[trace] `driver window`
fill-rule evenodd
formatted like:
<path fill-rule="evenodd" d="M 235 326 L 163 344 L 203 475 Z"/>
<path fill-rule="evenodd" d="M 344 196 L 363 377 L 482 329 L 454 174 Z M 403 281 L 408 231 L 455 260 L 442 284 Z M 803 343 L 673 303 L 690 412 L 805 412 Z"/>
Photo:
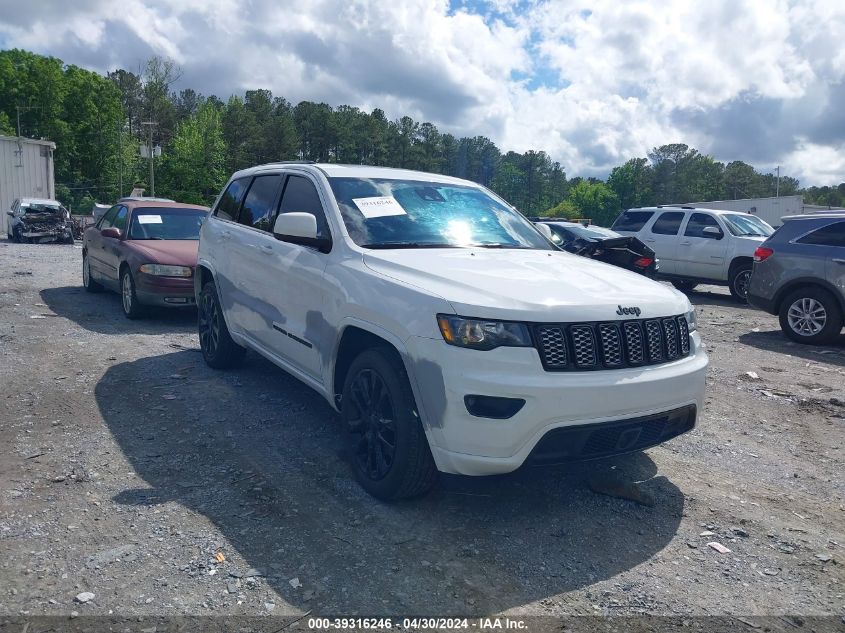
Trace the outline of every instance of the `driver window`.
<path fill-rule="evenodd" d="M 113 220 L 112 226 L 117 229 L 123 234 L 125 229 L 128 211 L 126 207 L 120 207 L 118 211 Z"/>
<path fill-rule="evenodd" d="M 319 195 L 313 183 L 304 177 L 290 175 L 287 181 L 282 198 L 279 213 L 302 212 L 313 214 L 316 218 L 317 224 L 317 234 L 319 238 L 329 238 L 330 234 L 326 218 Z"/>
<path fill-rule="evenodd" d="M 719 228 L 720 233 L 722 232 L 716 220 L 711 215 L 703 213 L 693 213 L 688 222 L 684 235 L 688 237 L 707 238 L 711 239 L 716 236 L 709 236 L 704 233 L 705 227 L 714 227 Z"/>

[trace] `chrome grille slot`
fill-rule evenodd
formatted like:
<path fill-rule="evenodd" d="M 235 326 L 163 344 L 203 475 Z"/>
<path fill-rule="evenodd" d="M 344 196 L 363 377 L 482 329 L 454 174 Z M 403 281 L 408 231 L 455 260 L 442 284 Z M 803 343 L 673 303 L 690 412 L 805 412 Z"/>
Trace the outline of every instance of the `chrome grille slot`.
<path fill-rule="evenodd" d="M 641 326 L 639 322 L 625 322 L 623 326 L 624 330 L 626 351 L 627 351 L 628 362 L 633 365 L 642 364 L 645 360 L 645 352 L 643 342 L 643 338 Z"/>
<path fill-rule="evenodd" d="M 676 319 L 664 319 L 662 322 L 665 337 L 667 360 L 675 360 L 679 355 L 679 346 Z"/>
<path fill-rule="evenodd" d="M 572 325 L 570 329 L 572 340 L 575 364 L 579 367 L 591 367 L 597 365 L 597 360 L 595 339 L 592 327 L 589 325 L 580 325 Z"/>
<path fill-rule="evenodd" d="M 598 328 L 601 346 L 603 360 L 606 367 L 621 367 L 624 363 L 623 356 L 622 343 L 618 325 L 614 323 L 601 323 Z"/>

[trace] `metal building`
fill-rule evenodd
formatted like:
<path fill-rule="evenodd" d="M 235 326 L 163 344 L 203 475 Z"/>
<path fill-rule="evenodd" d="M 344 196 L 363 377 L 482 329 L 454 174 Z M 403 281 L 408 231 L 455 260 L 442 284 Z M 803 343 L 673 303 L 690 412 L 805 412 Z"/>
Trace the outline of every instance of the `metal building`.
<path fill-rule="evenodd" d="M 53 153 L 56 147 L 54 142 L 20 137 L 0 136 L 0 235 L 6 235 L 8 217 L 7 213 L 16 199 L 24 197 L 55 199 L 55 189 Z"/>
<path fill-rule="evenodd" d="M 685 203 L 685 206 L 692 206 L 702 208 L 730 210 L 756 215 L 772 226 L 777 227 L 782 224 L 781 218 L 785 216 L 826 211 L 830 208 L 813 205 L 804 205 L 802 195 L 787 196 L 701 202 L 693 202 Z"/>

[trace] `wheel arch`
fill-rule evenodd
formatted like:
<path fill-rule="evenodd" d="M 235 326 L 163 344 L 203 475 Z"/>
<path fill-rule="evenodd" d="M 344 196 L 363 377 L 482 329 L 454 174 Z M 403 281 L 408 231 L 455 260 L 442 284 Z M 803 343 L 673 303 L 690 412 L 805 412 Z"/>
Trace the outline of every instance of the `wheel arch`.
<path fill-rule="evenodd" d="M 837 288 L 825 280 L 820 278 L 798 278 L 789 281 L 780 288 L 775 295 L 773 303 L 775 314 L 779 314 L 784 300 L 789 294 L 798 289 L 804 287 L 816 287 L 824 290 L 830 293 L 837 302 L 841 310 L 845 313 L 845 299 L 837 289 Z"/>
<path fill-rule="evenodd" d="M 749 256 L 741 255 L 743 256 L 737 256 L 732 259 L 730 265 L 729 264 L 728 278 L 729 282 L 737 268 L 744 266 L 744 265 L 753 266 L 753 257 Z"/>
<path fill-rule="evenodd" d="M 408 374 L 408 364 L 404 361 L 407 354 L 404 346 L 398 338 L 387 332 L 380 331 L 358 322 L 346 324 L 339 335 L 335 349 L 333 366 L 331 372 L 331 394 L 336 407 L 339 403 L 349 368 L 356 357 L 365 350 L 381 347 L 389 350 L 399 358 Z"/>

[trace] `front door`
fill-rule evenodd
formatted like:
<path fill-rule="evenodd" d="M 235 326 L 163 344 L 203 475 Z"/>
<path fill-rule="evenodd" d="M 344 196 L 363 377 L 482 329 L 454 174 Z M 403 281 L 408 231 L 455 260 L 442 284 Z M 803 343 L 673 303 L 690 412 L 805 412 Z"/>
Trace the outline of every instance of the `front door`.
<path fill-rule="evenodd" d="M 690 216 L 684 228 L 682 236 L 678 243 L 676 274 L 714 280 L 725 279 L 727 268 L 726 269 L 727 242 L 724 228 L 720 226 L 716 218 L 712 214 L 701 212 L 694 212 Z M 718 234 L 713 233 L 714 228 L 718 230 Z M 709 227 L 708 231 L 704 230 Z"/>
<path fill-rule="evenodd" d="M 324 274 L 328 261 L 327 255 L 311 247 L 280 241 L 268 235 L 266 265 L 256 269 L 263 274 L 261 281 L 263 288 L 262 302 L 273 307 L 270 338 L 272 349 L 280 351 L 285 360 L 317 381 L 323 382 L 321 355 L 332 342 L 323 318 Z M 330 237 L 322 200 L 315 183 L 306 176 L 292 174 L 287 177 L 279 208 L 279 213 L 304 212 L 314 214 L 317 220 L 319 237 Z"/>

